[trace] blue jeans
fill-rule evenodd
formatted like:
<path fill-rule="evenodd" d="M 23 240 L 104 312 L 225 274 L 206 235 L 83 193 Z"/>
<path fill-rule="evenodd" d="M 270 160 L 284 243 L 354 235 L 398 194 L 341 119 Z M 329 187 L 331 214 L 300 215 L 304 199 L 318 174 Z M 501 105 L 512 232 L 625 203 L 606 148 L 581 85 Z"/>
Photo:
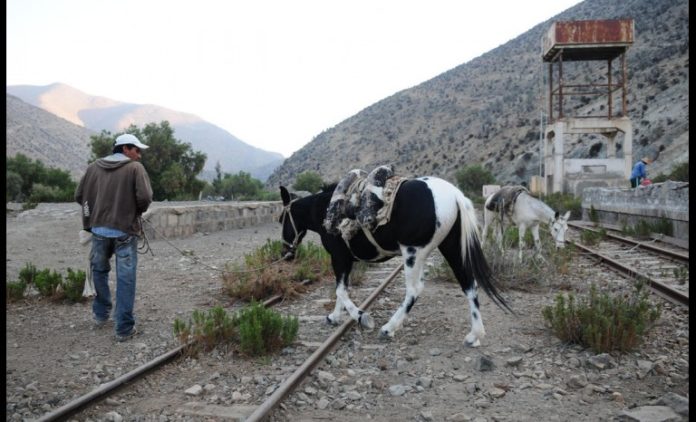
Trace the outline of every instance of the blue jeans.
<path fill-rule="evenodd" d="M 134 327 L 135 321 L 133 310 L 135 297 L 137 261 L 137 236 L 131 235 L 115 238 L 107 238 L 93 234 L 90 262 L 94 285 L 96 293 L 92 306 L 94 316 L 97 320 L 104 321 L 108 319 L 112 309 L 111 294 L 108 282 L 111 256 L 115 254 L 116 272 L 116 306 L 114 316 L 116 335 L 128 335 Z"/>

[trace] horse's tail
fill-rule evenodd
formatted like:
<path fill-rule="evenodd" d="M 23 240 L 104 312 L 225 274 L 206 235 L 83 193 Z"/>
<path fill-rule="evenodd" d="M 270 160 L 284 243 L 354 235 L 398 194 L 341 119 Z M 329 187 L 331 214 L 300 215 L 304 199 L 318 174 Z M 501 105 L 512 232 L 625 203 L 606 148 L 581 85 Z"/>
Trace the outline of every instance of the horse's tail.
<path fill-rule="evenodd" d="M 468 279 L 475 280 L 483 289 L 486 293 L 499 307 L 504 308 L 514 313 L 500 294 L 494 284 L 491 270 L 485 258 L 481 245 L 476 213 L 471 201 L 460 192 L 457 193 L 457 202 L 459 210 L 461 225 L 461 237 L 462 259 L 464 270 Z"/>

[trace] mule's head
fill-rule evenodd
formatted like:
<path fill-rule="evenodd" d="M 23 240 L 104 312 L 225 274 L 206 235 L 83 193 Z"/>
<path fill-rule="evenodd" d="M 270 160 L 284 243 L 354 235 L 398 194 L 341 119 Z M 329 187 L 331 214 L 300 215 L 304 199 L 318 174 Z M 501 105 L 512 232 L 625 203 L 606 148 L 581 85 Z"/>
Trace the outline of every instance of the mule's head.
<path fill-rule="evenodd" d="M 565 248 L 565 235 L 568 227 L 567 222 L 570 215 L 570 211 L 568 211 L 562 216 L 560 216 L 559 212 L 556 212 L 554 218 L 550 224 L 550 232 L 554 240 L 555 244 L 557 248 Z"/>
<path fill-rule="evenodd" d="M 292 198 L 292 196 L 286 188 L 281 185 L 280 189 L 283 208 L 279 220 L 282 226 L 281 238 L 282 240 L 282 257 L 287 261 L 293 260 L 299 245 L 306 233 L 306 229 L 297 226 L 298 218 L 293 212 L 292 206 L 297 198 Z"/>

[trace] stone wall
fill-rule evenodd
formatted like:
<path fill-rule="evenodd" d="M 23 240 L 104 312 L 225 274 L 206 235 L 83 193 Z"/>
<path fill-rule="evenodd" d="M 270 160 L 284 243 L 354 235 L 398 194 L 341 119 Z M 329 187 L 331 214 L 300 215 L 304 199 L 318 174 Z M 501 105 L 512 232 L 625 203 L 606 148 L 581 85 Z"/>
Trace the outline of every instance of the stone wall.
<path fill-rule="evenodd" d="M 674 237 L 688 241 L 689 215 L 689 183 L 668 181 L 632 189 L 588 187 L 583 190 L 582 203 L 583 220 L 590 220 L 589 215 L 591 207 L 595 209 L 601 223 L 634 226 L 640 219 L 654 224 L 661 219 L 668 219 L 672 224 Z"/>
<path fill-rule="evenodd" d="M 272 202 L 184 202 L 172 203 L 162 202 L 154 203 L 143 216 L 145 234 L 150 240 L 165 238 L 169 239 L 187 237 L 197 233 L 207 233 L 247 227 L 269 223 L 277 221 L 282 210 L 282 204 L 279 200 Z"/>

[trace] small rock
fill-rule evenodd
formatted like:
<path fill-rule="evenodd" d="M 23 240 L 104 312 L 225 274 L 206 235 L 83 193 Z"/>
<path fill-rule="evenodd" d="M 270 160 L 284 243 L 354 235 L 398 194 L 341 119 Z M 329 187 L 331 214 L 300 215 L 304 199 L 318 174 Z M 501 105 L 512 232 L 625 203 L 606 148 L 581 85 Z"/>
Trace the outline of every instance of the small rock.
<path fill-rule="evenodd" d="M 506 360 L 506 364 L 507 366 L 516 367 L 522 362 L 522 357 L 518 357 L 520 356 L 516 357 L 512 357 Z"/>
<path fill-rule="evenodd" d="M 498 398 L 502 397 L 506 394 L 505 390 L 500 388 L 494 387 L 489 390 L 488 393 L 490 397 L 495 399 Z"/>
<path fill-rule="evenodd" d="M 123 421 L 123 417 L 118 413 L 114 411 L 112 411 L 105 414 L 105 418 L 107 421 L 116 422 L 121 422 Z"/>
<path fill-rule="evenodd" d="M 417 382 L 417 385 L 423 386 L 425 388 L 430 388 L 432 385 L 432 378 L 428 377 L 420 377 Z"/>
<path fill-rule="evenodd" d="M 460 413 L 456 413 L 447 417 L 445 420 L 448 422 L 468 422 L 472 421 L 472 417 L 462 412 Z"/>
<path fill-rule="evenodd" d="M 433 416 L 431 411 L 421 411 L 420 416 L 422 420 L 427 421 L 431 421 L 433 420 Z"/>
<path fill-rule="evenodd" d="M 652 405 L 663 405 L 668 406 L 680 415 L 688 418 L 689 412 L 689 399 L 687 398 L 672 392 L 669 392 L 653 402 Z"/>
<path fill-rule="evenodd" d="M 587 384 L 588 383 L 586 378 L 585 375 L 580 374 L 576 374 L 571 376 L 566 383 L 567 386 L 572 389 L 577 389 L 584 388 Z"/>
<path fill-rule="evenodd" d="M 483 355 L 482 355 L 476 360 L 475 365 L 475 369 L 482 372 L 485 371 L 490 371 L 494 369 L 495 365 L 490 357 Z"/>
<path fill-rule="evenodd" d="M 658 422 L 677 422 L 682 420 L 682 417 L 669 407 L 665 406 L 644 406 L 636 408 L 622 411 L 622 412 L 618 417 L 618 421 L 633 422 L 653 421 Z"/>
<path fill-rule="evenodd" d="M 186 390 L 185 389 L 185 394 L 193 396 L 197 396 L 201 394 L 203 390 L 203 387 L 197 384 L 193 386 Z"/>
<path fill-rule="evenodd" d="M 389 387 L 389 391 L 392 396 L 400 396 L 405 394 L 406 390 L 404 386 L 400 384 L 396 384 L 398 385 L 393 385 Z"/>
<path fill-rule="evenodd" d="M 323 410 L 327 408 L 329 404 L 329 400 L 325 397 L 322 397 L 317 403 L 317 407 L 321 410 Z"/>
<path fill-rule="evenodd" d="M 616 402 L 621 405 L 623 405 L 626 403 L 622 394 L 618 392 L 613 392 L 612 395 L 612 400 Z"/>
<path fill-rule="evenodd" d="M 432 348 L 429 350 L 429 354 L 432 356 L 437 356 L 441 355 L 442 352 L 441 351 L 439 348 Z"/>

